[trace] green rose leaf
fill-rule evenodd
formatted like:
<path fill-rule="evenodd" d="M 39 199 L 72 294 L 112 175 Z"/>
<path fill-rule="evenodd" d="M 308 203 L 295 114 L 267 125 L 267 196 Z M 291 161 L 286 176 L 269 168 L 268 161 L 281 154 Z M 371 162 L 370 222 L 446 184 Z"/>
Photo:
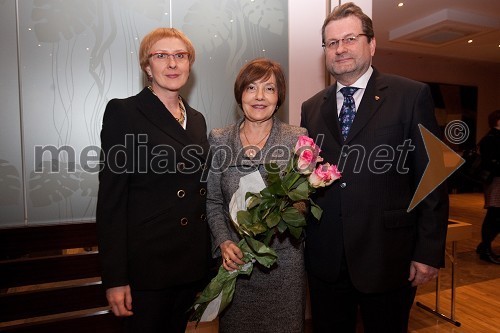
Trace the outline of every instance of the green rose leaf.
<path fill-rule="evenodd" d="M 289 226 L 289 229 L 291 234 L 294 238 L 299 239 L 301 236 L 303 229 L 302 227 L 298 227 Z"/>
<path fill-rule="evenodd" d="M 267 187 L 263 189 L 260 193 L 262 195 L 263 199 L 268 199 L 273 197 L 273 193 L 270 191 L 269 187 Z"/>
<path fill-rule="evenodd" d="M 309 186 L 307 182 L 304 182 L 301 184 L 295 189 L 289 192 L 288 195 L 289 198 L 294 201 L 306 200 L 308 199 L 309 191 Z"/>
<path fill-rule="evenodd" d="M 265 237 L 262 240 L 262 241 L 265 245 L 269 246 L 270 242 L 272 238 L 275 234 L 275 233 L 274 229 L 270 229 L 265 233 Z"/>
<path fill-rule="evenodd" d="M 296 188 L 300 185 L 304 183 L 306 183 L 309 190 L 310 192 L 311 187 L 309 185 L 307 177 L 300 177 L 293 185 L 291 188 L 291 189 L 295 189 Z"/>
<path fill-rule="evenodd" d="M 280 177 L 279 173 L 280 171 L 279 166 L 275 163 L 267 163 L 269 164 L 265 164 L 265 168 L 268 175 L 267 177 L 268 183 L 274 183 L 278 181 L 280 181 Z"/>
<path fill-rule="evenodd" d="M 286 230 L 288 226 L 287 225 L 283 219 L 280 219 L 280 222 L 278 223 L 277 228 L 279 232 L 280 233 L 284 233 Z"/>
<path fill-rule="evenodd" d="M 248 194 L 251 192 L 247 192 L 246 198 L 247 200 L 249 196 L 250 197 L 251 198 L 249 202 L 248 203 L 247 210 L 251 210 L 253 208 L 257 206 L 261 203 L 262 199 L 261 199 L 260 195 L 253 194 L 251 195 L 250 196 Z"/>
<path fill-rule="evenodd" d="M 252 218 L 251 213 L 245 210 L 242 210 L 237 212 L 237 223 L 243 226 L 251 226 L 252 224 Z"/>
<path fill-rule="evenodd" d="M 311 200 L 310 199 L 311 207 L 311 212 L 316 219 L 319 220 L 321 219 L 322 213 L 323 212 L 321 208 Z"/>
<path fill-rule="evenodd" d="M 246 226 L 246 228 L 250 233 L 254 235 L 258 235 L 267 231 L 267 229 L 268 229 L 266 225 L 262 223 L 255 223 L 249 226 Z"/>
<path fill-rule="evenodd" d="M 297 173 L 293 173 L 284 177 L 283 182 L 283 186 L 288 190 L 295 186 L 295 182 L 297 182 L 301 176 L 301 175 Z"/>
<path fill-rule="evenodd" d="M 268 268 L 273 265 L 276 261 L 277 257 L 275 250 L 253 238 L 249 237 L 245 237 L 246 244 L 241 243 L 240 249 L 244 252 L 251 252 L 255 257 L 255 258 L 259 263 Z"/>
<path fill-rule="evenodd" d="M 263 211 L 270 209 L 274 206 L 276 205 L 276 198 L 272 197 L 267 197 L 263 199 L 262 200 L 260 206 L 260 210 Z"/>
<path fill-rule="evenodd" d="M 278 212 L 273 211 L 267 216 L 265 220 L 268 227 L 270 228 L 274 228 L 280 222 L 281 218 Z"/>
<path fill-rule="evenodd" d="M 305 218 L 296 208 L 292 207 L 287 207 L 281 214 L 281 216 L 286 223 L 290 226 L 297 227 L 301 227 L 306 225 L 306 221 Z"/>
<path fill-rule="evenodd" d="M 275 197 L 276 196 L 281 196 L 286 195 L 286 192 L 282 185 L 282 183 L 280 179 L 279 181 L 277 181 L 271 185 L 268 186 L 269 193 Z"/>
<path fill-rule="evenodd" d="M 250 209 L 251 217 L 251 223 L 254 224 L 260 223 L 262 220 L 259 209 L 252 209 L 251 211 Z"/>

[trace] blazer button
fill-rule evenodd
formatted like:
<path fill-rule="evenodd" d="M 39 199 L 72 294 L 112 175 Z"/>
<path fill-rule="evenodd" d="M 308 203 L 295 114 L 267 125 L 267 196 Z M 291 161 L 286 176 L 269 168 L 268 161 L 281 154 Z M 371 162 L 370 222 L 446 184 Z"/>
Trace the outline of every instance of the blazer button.
<path fill-rule="evenodd" d="M 177 163 L 177 170 L 179 171 L 183 171 L 185 167 L 185 163 L 181 162 Z"/>
<path fill-rule="evenodd" d="M 184 198 L 186 193 L 185 192 L 184 190 L 180 190 L 177 192 L 177 196 L 180 198 Z"/>
<path fill-rule="evenodd" d="M 347 186 L 346 182 L 342 182 L 340 185 L 341 188 L 345 188 Z"/>
<path fill-rule="evenodd" d="M 201 188 L 199 192 L 201 196 L 205 196 L 206 194 L 206 189 L 205 188 Z"/>
<path fill-rule="evenodd" d="M 188 223 L 188 219 L 184 217 L 182 218 L 181 218 L 180 222 L 181 226 L 186 226 Z"/>
<path fill-rule="evenodd" d="M 202 222 L 203 221 L 206 221 L 207 219 L 206 215 L 205 214 L 201 214 L 200 218 Z"/>

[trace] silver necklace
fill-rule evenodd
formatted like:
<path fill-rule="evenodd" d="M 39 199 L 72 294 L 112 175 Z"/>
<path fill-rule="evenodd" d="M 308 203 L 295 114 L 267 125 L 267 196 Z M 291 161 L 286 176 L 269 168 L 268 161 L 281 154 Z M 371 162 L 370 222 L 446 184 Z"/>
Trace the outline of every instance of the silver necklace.
<path fill-rule="evenodd" d="M 257 143 L 253 144 L 250 142 L 246 134 L 245 126 L 243 126 L 243 134 L 245 139 L 250 147 L 248 148 L 246 148 L 245 153 L 249 158 L 253 158 L 256 156 L 257 152 L 257 150 L 253 147 L 257 147 L 258 148 L 260 143 L 262 143 L 270 134 L 270 129 Z"/>

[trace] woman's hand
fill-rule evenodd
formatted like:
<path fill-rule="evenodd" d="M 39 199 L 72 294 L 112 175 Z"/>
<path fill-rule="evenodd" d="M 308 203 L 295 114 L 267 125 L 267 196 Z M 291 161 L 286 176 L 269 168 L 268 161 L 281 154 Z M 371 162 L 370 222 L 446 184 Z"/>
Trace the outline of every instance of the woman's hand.
<path fill-rule="evenodd" d="M 242 261 L 243 255 L 242 251 L 239 248 L 236 243 L 230 240 L 227 240 L 220 244 L 221 253 L 223 261 L 223 266 L 226 270 L 231 271 L 238 269 L 239 265 L 243 265 L 245 262 Z"/>

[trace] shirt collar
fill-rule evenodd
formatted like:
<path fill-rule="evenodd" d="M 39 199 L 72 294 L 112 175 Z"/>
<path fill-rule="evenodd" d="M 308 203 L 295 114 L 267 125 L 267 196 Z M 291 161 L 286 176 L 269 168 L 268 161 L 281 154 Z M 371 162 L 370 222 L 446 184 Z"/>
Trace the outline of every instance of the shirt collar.
<path fill-rule="evenodd" d="M 356 81 L 350 86 L 355 87 L 362 89 L 366 89 L 366 87 L 371 76 L 373 72 L 373 69 L 371 65 L 366 72 Z M 346 87 L 337 81 L 337 85 L 336 90 L 337 94 L 339 92 L 341 88 Z"/>

